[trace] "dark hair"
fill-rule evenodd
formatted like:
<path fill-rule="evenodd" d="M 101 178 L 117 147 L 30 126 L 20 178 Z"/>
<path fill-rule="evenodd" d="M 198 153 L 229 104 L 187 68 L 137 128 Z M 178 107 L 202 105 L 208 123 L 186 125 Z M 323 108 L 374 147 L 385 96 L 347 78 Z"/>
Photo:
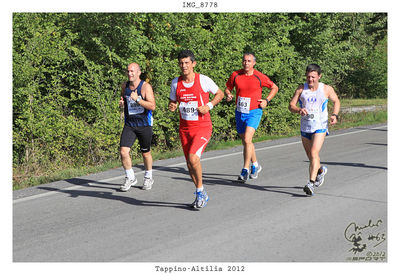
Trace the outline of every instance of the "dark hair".
<path fill-rule="evenodd" d="M 252 55 L 254 59 L 254 61 L 256 61 L 256 57 L 254 53 L 250 51 L 245 52 L 243 55 L 243 59 L 244 57 L 244 56 L 248 55 Z"/>
<path fill-rule="evenodd" d="M 322 71 L 319 65 L 315 64 L 309 64 L 306 69 L 306 73 L 309 73 L 315 71 L 319 74 L 317 75 L 320 75 Z"/>
<path fill-rule="evenodd" d="M 183 58 L 191 57 L 190 58 L 193 63 L 195 61 L 195 57 L 192 51 L 188 50 L 183 50 L 179 52 L 178 57 L 178 61 L 182 59 Z"/>

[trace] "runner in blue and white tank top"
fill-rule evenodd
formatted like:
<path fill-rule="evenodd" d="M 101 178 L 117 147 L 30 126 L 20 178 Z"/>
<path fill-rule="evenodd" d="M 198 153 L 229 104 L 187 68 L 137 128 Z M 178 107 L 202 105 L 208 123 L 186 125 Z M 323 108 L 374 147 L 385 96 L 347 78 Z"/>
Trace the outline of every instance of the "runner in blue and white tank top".
<path fill-rule="evenodd" d="M 153 90 L 150 84 L 140 79 L 141 72 L 140 67 L 137 63 L 132 63 L 128 65 L 127 74 L 129 81 L 122 83 L 121 90 L 120 107 L 124 109 L 125 124 L 121 134 L 120 143 L 120 152 L 122 165 L 125 171 L 126 176 L 124 181 L 120 187 L 121 191 L 128 191 L 130 187 L 136 184 L 137 180 L 134 173 L 130 156 L 130 150 L 136 139 L 138 139 L 145 167 L 144 181 L 142 189 L 147 190 L 151 189 L 154 182 L 152 175 L 152 156 L 150 150 L 153 132 L 152 130 L 153 122 L 152 112 L 156 106 Z"/>
<path fill-rule="evenodd" d="M 324 181 L 324 177 L 328 170 L 326 166 L 321 167 L 319 153 L 324 142 L 325 137 L 328 133 L 328 123 L 332 124 L 336 124 L 339 110 L 340 110 L 340 102 L 333 88 L 320 82 L 321 74 L 321 68 L 315 64 L 309 64 L 306 69 L 307 82 L 299 86 L 296 90 L 290 102 L 289 107 L 290 112 L 301 114 L 301 135 L 303 146 L 309 160 L 309 181 L 303 189 L 307 195 L 314 195 L 314 188 L 322 185 Z M 329 118 L 328 113 L 328 99 L 333 101 L 333 112 Z"/>
<path fill-rule="evenodd" d="M 129 81 L 125 84 L 124 95 L 124 109 L 125 125 L 132 127 L 153 126 L 153 121 L 152 110 L 146 109 L 142 106 L 136 101 L 131 98 L 132 91 L 129 86 Z M 143 98 L 141 90 L 144 83 L 142 79 L 139 84 L 135 90 L 137 92 L 138 98 Z"/>
<path fill-rule="evenodd" d="M 326 132 L 328 135 L 328 110 L 327 106 L 328 102 L 328 98 L 325 96 L 323 83 L 318 83 L 318 89 L 315 91 L 310 90 L 308 83 L 305 83 L 303 90 L 300 96 L 299 101 L 300 108 L 304 108 L 307 110 L 308 114 L 301 117 L 301 129 L 302 135 L 310 139 L 309 133 L 322 133 Z"/>

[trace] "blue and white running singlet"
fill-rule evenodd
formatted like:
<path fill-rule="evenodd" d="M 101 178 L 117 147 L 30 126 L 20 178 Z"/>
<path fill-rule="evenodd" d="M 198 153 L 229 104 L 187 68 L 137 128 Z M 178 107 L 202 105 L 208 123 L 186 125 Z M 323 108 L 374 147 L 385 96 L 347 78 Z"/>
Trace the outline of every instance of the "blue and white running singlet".
<path fill-rule="evenodd" d="M 132 127 L 153 126 L 153 120 L 152 111 L 146 109 L 139 104 L 135 101 L 130 98 L 132 92 L 129 87 L 129 83 L 127 81 L 124 93 L 124 100 L 125 124 Z M 142 96 L 141 92 L 142 86 L 145 83 L 142 79 L 136 90 L 139 96 Z"/>
<path fill-rule="evenodd" d="M 308 115 L 302 116 L 301 119 L 301 132 L 309 133 L 313 133 L 319 130 L 328 129 L 328 107 L 327 109 L 328 102 L 328 98 L 325 97 L 324 90 L 324 83 L 319 83 L 317 91 L 311 91 L 309 88 L 307 83 L 305 83 L 304 88 L 300 96 L 299 100 L 300 108 L 306 108 Z"/>

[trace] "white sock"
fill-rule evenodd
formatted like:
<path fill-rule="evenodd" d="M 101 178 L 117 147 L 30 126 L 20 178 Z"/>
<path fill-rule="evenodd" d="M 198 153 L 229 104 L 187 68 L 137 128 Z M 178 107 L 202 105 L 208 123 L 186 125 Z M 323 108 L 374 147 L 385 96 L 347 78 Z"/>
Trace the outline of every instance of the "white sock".
<path fill-rule="evenodd" d="M 203 185 L 201 188 L 196 188 L 196 192 L 202 192 L 204 189 Z"/>
<path fill-rule="evenodd" d="M 133 169 L 131 168 L 132 169 L 125 170 L 126 176 L 127 177 L 130 179 L 135 179 L 135 177 Z"/>
<path fill-rule="evenodd" d="M 258 167 L 258 165 L 259 165 L 257 161 L 252 164 L 256 167 Z"/>
<path fill-rule="evenodd" d="M 150 178 L 151 180 L 152 176 L 152 170 L 146 170 L 144 176 L 146 178 Z"/>

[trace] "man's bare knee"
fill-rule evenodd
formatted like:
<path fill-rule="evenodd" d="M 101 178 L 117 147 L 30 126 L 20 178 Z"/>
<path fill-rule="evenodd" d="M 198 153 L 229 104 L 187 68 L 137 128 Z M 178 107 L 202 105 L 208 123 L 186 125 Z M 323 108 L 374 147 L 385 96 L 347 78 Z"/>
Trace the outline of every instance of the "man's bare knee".
<path fill-rule="evenodd" d="M 200 158 L 197 155 L 191 154 L 189 156 L 189 161 L 191 166 L 193 167 L 197 166 L 200 162 Z"/>
<path fill-rule="evenodd" d="M 120 147 L 120 154 L 122 157 L 126 157 L 129 156 L 130 148 L 128 147 Z"/>
<path fill-rule="evenodd" d="M 150 152 L 146 152 L 142 153 L 143 158 L 147 158 L 151 157 L 151 152 L 149 151 Z"/>
<path fill-rule="evenodd" d="M 311 158 L 315 159 L 319 159 L 319 150 L 317 150 L 311 149 L 310 154 Z"/>

